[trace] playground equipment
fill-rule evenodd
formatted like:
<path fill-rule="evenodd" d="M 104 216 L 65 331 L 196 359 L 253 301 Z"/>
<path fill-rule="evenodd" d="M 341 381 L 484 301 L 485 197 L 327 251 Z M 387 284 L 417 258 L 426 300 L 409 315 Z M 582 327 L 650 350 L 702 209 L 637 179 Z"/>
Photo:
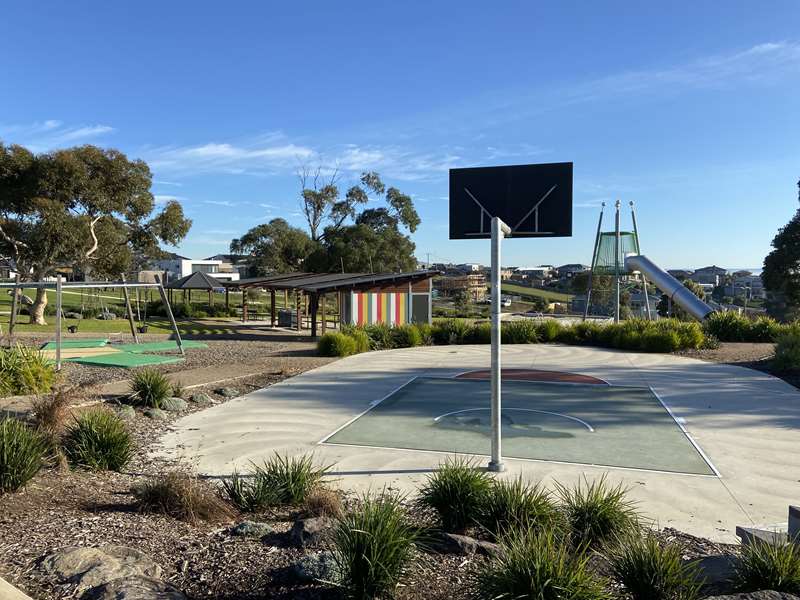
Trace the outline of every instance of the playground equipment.
<path fill-rule="evenodd" d="M 596 276 L 612 276 L 614 280 L 614 321 L 619 323 L 621 288 L 624 280 L 640 275 L 646 315 L 648 319 L 653 319 L 648 292 L 648 279 L 673 302 L 682 308 L 693 317 L 701 321 L 705 320 L 714 310 L 676 279 L 645 256 L 641 254 L 636 216 L 633 201 L 629 203 L 631 212 L 633 231 L 620 231 L 620 208 L 621 204 L 618 199 L 615 204 L 615 230 L 611 232 L 601 232 L 605 203 L 602 204 L 597 230 L 593 256 L 588 285 L 586 304 L 584 312 L 584 320 L 588 317 Z"/>
<path fill-rule="evenodd" d="M 159 277 L 155 277 L 155 283 L 129 283 L 124 280 L 117 282 L 74 282 L 64 283 L 62 275 L 57 275 L 55 282 L 21 282 L 18 277 L 14 283 L 0 283 L 0 288 L 13 288 L 12 305 L 9 326 L 9 338 L 13 337 L 18 311 L 18 304 L 17 299 L 21 290 L 25 288 L 37 288 L 54 289 L 56 293 L 55 355 L 56 368 L 60 371 L 62 364 L 62 348 L 64 344 L 62 340 L 62 325 L 63 313 L 62 304 L 63 290 L 68 289 L 90 290 L 100 288 L 122 288 L 128 323 L 135 343 L 139 344 L 138 330 L 135 324 L 129 293 L 129 289 L 150 288 L 156 288 L 166 309 L 166 313 L 172 328 L 177 348 L 182 356 L 184 353 L 184 344 L 182 340 L 166 293 Z M 160 359 L 162 363 L 165 357 L 149 357 L 153 359 Z M 102 308 L 102 297 L 98 294 L 100 302 Z"/>

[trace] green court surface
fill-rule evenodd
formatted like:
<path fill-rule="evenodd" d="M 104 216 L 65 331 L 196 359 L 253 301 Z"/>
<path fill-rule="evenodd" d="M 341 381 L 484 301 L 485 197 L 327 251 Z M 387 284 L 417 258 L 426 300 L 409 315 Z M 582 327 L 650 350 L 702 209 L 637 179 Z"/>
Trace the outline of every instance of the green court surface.
<path fill-rule="evenodd" d="M 170 339 L 169 341 L 147 342 L 137 344 L 133 343 L 114 345 L 113 347 L 128 353 L 141 353 L 174 351 L 178 350 L 177 342 Z M 184 349 L 199 348 L 206 348 L 209 346 L 205 343 L 189 340 L 182 340 L 182 345 Z"/>
<path fill-rule="evenodd" d="M 93 348 L 106 346 L 110 340 L 106 339 L 73 339 L 71 340 L 62 340 L 61 348 Z M 42 350 L 56 350 L 56 341 L 51 341 L 44 344 L 39 348 Z"/>
<path fill-rule="evenodd" d="M 503 455 L 507 457 L 713 476 L 717 474 L 698 448 L 650 388 L 520 381 L 504 381 L 502 385 L 502 402 Z M 323 443 L 485 455 L 490 454 L 490 381 L 417 377 L 339 430 L 327 437 Z"/>
<path fill-rule="evenodd" d="M 129 352 L 114 352 L 116 353 L 102 355 L 71 358 L 65 360 L 72 362 L 88 365 L 129 368 L 145 366 L 165 364 L 179 362 L 184 360 L 182 356 L 168 356 L 141 354 Z"/>

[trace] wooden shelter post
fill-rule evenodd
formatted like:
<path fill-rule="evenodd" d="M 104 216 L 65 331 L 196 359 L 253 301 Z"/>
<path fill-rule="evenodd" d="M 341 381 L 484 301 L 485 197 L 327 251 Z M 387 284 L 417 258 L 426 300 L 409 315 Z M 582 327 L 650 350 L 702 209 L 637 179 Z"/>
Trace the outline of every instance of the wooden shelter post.
<path fill-rule="evenodd" d="M 307 303 L 306 306 L 309 307 L 310 305 L 310 321 L 311 336 L 314 340 L 317 336 L 317 307 L 319 302 L 319 298 L 316 292 L 306 296 Z"/>
<path fill-rule="evenodd" d="M 275 307 L 276 299 L 276 292 L 273 288 L 270 291 L 270 319 L 271 327 L 275 327 L 276 317 L 276 305 Z"/>
<path fill-rule="evenodd" d="M 326 295 L 322 294 L 320 298 L 321 309 L 322 329 L 322 335 L 325 335 L 327 326 L 326 321 Z"/>
<path fill-rule="evenodd" d="M 302 317 L 302 295 L 300 290 L 295 290 L 296 316 L 296 329 L 299 333 L 301 331 Z"/>

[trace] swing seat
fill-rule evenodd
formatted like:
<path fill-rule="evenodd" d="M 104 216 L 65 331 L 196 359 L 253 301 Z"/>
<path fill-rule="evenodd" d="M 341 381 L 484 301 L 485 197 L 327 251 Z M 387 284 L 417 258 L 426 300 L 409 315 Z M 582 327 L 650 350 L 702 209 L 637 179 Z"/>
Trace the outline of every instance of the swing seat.
<path fill-rule="evenodd" d="M 74 334 L 78 332 L 78 326 L 76 325 L 69 325 L 67 328 L 68 332 L 72 334 Z"/>
<path fill-rule="evenodd" d="M 143 333 L 141 334 L 147 333 L 148 329 L 148 325 L 138 325 L 137 328 L 138 333 Z"/>

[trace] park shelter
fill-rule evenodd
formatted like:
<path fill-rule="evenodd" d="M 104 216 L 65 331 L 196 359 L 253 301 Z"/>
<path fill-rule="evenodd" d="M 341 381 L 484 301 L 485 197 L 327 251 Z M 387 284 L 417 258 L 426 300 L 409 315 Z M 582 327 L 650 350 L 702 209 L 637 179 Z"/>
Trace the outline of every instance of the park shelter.
<path fill-rule="evenodd" d="M 286 306 L 289 291 L 295 292 L 296 328 L 301 328 L 304 306 L 308 316 L 312 336 L 316 337 L 318 313 L 321 309 L 322 333 L 328 325 L 325 316 L 326 297 L 332 295 L 336 298 L 339 324 L 363 325 L 377 323 L 396 325 L 408 323 L 430 323 L 432 318 L 432 279 L 440 272 L 427 270 L 413 272 L 368 274 L 364 273 L 293 273 L 251 278 L 225 284 L 227 289 L 245 290 L 249 288 L 264 289 L 270 291 L 271 301 L 270 323 L 273 327 L 276 321 L 275 298 L 277 292 L 283 291 Z M 247 294 L 242 295 L 242 311 L 244 320 L 248 319 Z"/>
<path fill-rule="evenodd" d="M 172 294 L 174 290 L 183 290 L 183 301 L 187 302 L 187 291 L 190 295 L 192 290 L 205 290 L 208 294 L 208 303 L 210 307 L 213 303 L 213 293 L 215 289 L 220 289 L 224 287 L 222 282 L 207 274 L 199 271 L 164 285 L 165 289 L 169 290 L 170 302 L 173 302 Z"/>

